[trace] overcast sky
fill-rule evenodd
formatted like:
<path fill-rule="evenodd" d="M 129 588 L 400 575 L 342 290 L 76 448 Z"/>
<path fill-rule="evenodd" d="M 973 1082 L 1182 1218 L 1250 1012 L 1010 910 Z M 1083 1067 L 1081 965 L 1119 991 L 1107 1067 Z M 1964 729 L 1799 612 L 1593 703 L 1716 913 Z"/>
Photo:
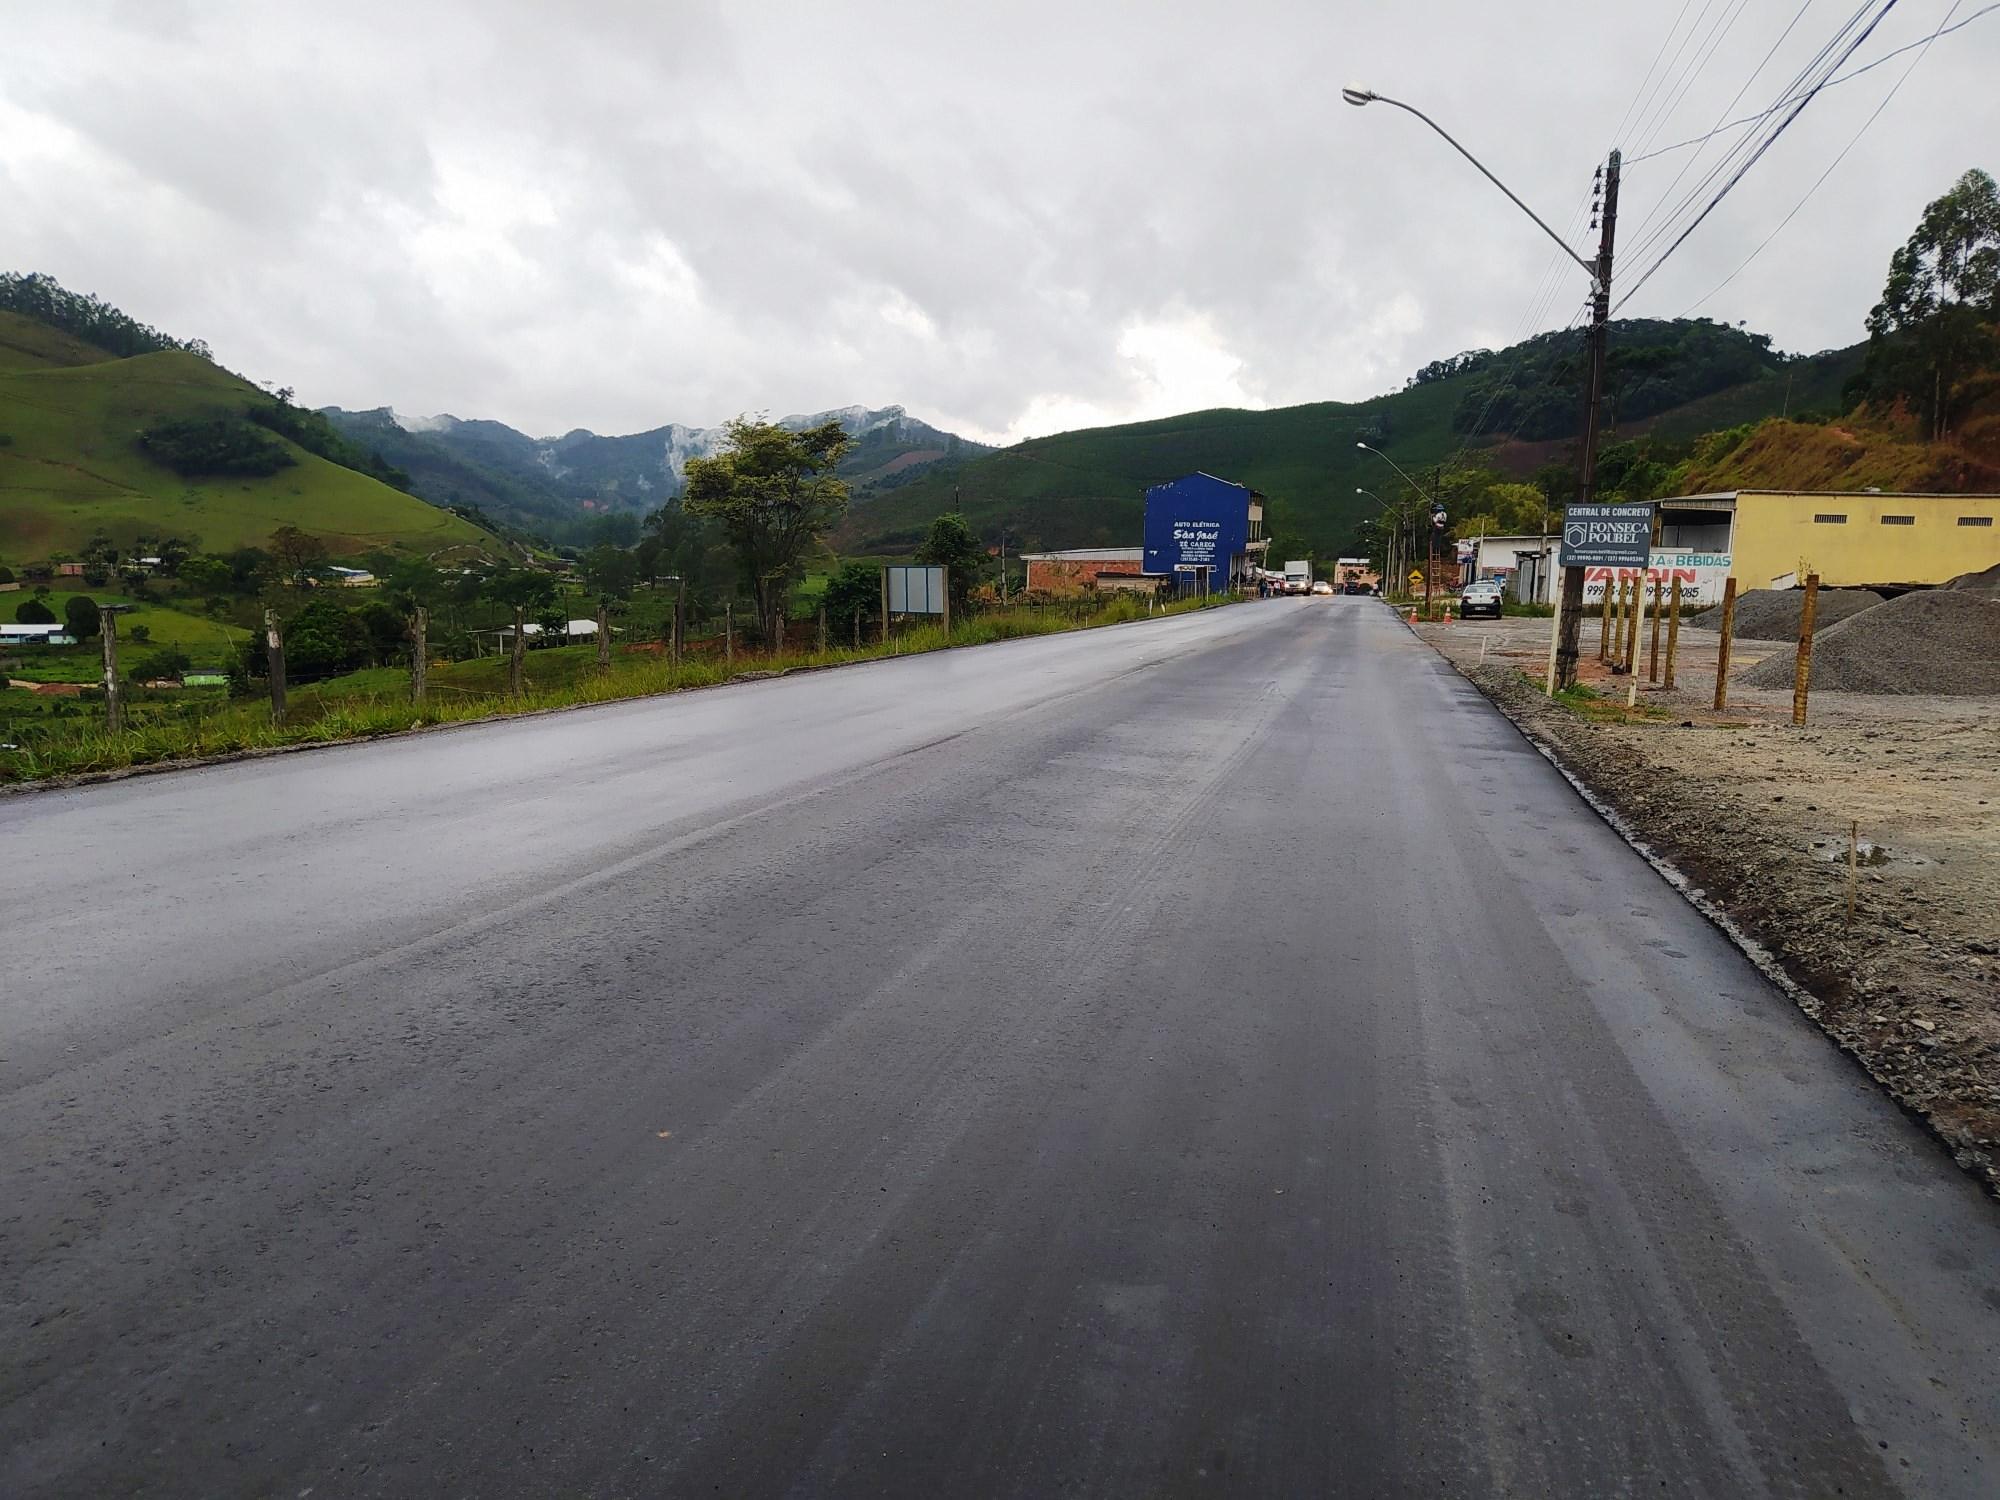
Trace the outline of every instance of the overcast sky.
<path fill-rule="evenodd" d="M 1549 277 L 1555 246 L 1419 121 L 1386 106 L 1346 107 L 1338 88 L 1355 80 L 1423 108 L 1587 252 L 1584 196 L 1605 149 L 1658 147 L 1763 107 L 1854 10 L 1853 0 L 1659 1 L 1433 0 L 1429 3 L 1038 4 L 516 3 L 9 2 L 0 78 L 0 269 L 43 270 L 177 336 L 207 338 L 222 363 L 313 403 L 493 417 L 539 435 L 893 402 L 950 429 L 997 440 L 1217 405 L 1276 405 L 1379 394 L 1428 359 L 1564 323 L 1583 306 L 1582 272 Z M 1971 165 L 2000 170 L 2000 13 L 1943 38 L 1789 227 L 1702 311 L 1806 352 L 1851 342 L 1922 207 Z M 1624 312 L 1675 317 L 1733 272 L 1851 141 L 1918 52 L 1821 95 Z M 1625 178 L 1620 247 L 1642 244 L 1648 218 L 1689 151 L 1631 166 Z M 1952 0 L 1903 0 L 1853 59 L 1857 65 L 1936 29 Z"/>

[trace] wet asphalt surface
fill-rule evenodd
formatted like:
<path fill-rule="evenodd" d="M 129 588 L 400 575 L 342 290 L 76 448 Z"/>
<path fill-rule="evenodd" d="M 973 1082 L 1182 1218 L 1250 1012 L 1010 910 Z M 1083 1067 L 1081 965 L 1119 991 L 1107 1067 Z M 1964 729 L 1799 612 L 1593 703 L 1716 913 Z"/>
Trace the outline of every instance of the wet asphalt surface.
<path fill-rule="evenodd" d="M 0 802 L 0 1492 L 9 1495 L 1994 1495 L 2000 1475 L 2000 1211 L 1608 829 L 1507 723 L 1372 600 L 1273 601 L 1190 617 Z"/>

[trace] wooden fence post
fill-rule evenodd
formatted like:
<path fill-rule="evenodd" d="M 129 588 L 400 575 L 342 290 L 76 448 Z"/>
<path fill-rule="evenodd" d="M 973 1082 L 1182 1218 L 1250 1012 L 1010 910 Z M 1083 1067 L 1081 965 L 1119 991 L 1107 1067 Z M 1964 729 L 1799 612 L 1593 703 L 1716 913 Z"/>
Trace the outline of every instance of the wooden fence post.
<path fill-rule="evenodd" d="M 601 669 L 607 669 L 610 664 L 610 633 L 608 607 L 601 599 L 596 612 L 597 640 L 596 664 Z"/>
<path fill-rule="evenodd" d="M 411 625 L 411 632 L 413 645 L 411 663 L 411 696 L 414 704 L 421 706 L 427 702 L 427 669 L 428 663 L 427 630 L 428 611 L 424 606 L 417 606 L 414 610 Z"/>
<path fill-rule="evenodd" d="M 1660 665 L 1663 583 L 1657 579 L 1653 582 L 1651 603 L 1652 619 L 1650 642 L 1648 678 L 1649 682 L 1657 684 L 1660 679 Z"/>
<path fill-rule="evenodd" d="M 826 606 L 821 604 L 818 614 L 818 650 L 821 655 L 827 654 L 828 646 L 828 620 Z"/>
<path fill-rule="evenodd" d="M 673 607 L 671 650 L 672 665 L 678 667 L 682 661 L 685 644 L 686 618 L 685 603 L 686 594 L 685 578 L 678 580 L 676 597 Z"/>
<path fill-rule="evenodd" d="M 1727 682 L 1737 590 L 1737 581 L 1733 575 L 1726 579 L 1719 630 L 1718 652 L 1713 707 L 1718 712 L 1725 709 L 1727 695 Z"/>
<path fill-rule="evenodd" d="M 1636 612 L 1630 641 L 1627 665 L 1628 685 L 1626 704 L 1628 712 L 1636 706 L 1638 675 L 1636 671 L 1639 634 L 1644 627 L 1645 604 L 1643 577 L 1635 587 Z"/>
<path fill-rule="evenodd" d="M 123 704 L 118 673 L 116 611 L 107 609 L 101 612 L 100 622 L 107 730 L 114 734 L 122 732 L 124 725 Z"/>
<path fill-rule="evenodd" d="M 509 671 L 509 687 L 511 695 L 518 698 L 524 694 L 525 637 L 526 613 L 525 607 L 517 606 L 514 612 L 514 624 L 510 648 Z"/>
<path fill-rule="evenodd" d="M 1820 576 L 1814 572 L 1806 577 L 1795 666 L 1793 723 L 1802 727 L 1806 722 L 1810 677 L 1811 654 Z"/>
<path fill-rule="evenodd" d="M 733 669 L 733 600 L 725 604 L 725 669 Z"/>
<path fill-rule="evenodd" d="M 950 567 L 946 566 L 941 569 L 944 584 L 943 599 L 943 628 L 945 636 L 948 643 L 951 629 L 950 578 Z"/>
<path fill-rule="evenodd" d="M 1672 582 L 1664 681 L 1664 686 L 1669 689 L 1674 688 L 1676 673 L 1677 643 L 1682 597 L 1682 581 L 1677 575 Z"/>
<path fill-rule="evenodd" d="M 888 571 L 886 565 L 881 571 L 881 642 L 886 646 L 889 639 L 889 594 Z"/>
<path fill-rule="evenodd" d="M 283 725 L 286 715 L 286 688 L 282 633 L 275 610 L 267 608 L 264 615 L 267 644 L 267 669 L 271 708 L 271 720 L 274 725 Z"/>

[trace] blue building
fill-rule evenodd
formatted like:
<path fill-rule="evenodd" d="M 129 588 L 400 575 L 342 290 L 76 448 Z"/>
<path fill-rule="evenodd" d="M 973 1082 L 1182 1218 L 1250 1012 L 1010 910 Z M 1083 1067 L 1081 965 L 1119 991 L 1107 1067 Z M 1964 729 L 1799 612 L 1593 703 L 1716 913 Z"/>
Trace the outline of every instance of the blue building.
<path fill-rule="evenodd" d="M 1255 570 L 1260 569 L 1269 544 L 1263 533 L 1263 495 L 1245 486 L 1199 472 L 1151 488 L 1146 492 L 1143 537 L 1143 568 L 1148 576 L 1161 576 L 1174 592 L 1202 592 L 1254 586 Z"/>

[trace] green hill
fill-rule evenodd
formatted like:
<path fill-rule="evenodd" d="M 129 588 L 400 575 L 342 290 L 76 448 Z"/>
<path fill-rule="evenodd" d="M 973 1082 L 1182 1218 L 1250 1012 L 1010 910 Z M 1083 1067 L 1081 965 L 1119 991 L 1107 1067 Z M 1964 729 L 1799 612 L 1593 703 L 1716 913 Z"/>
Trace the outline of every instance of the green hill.
<path fill-rule="evenodd" d="M 0 311 L 0 557 L 14 563 L 79 550 L 100 530 L 123 546 L 142 534 L 176 534 L 212 552 L 263 543 L 278 526 L 290 523 L 322 537 L 336 556 L 381 549 L 429 553 L 457 546 L 480 548 L 493 540 L 470 523 L 354 470 L 329 461 L 274 433 L 264 435 L 293 461 L 270 475 L 179 474 L 141 444 L 140 434 L 178 420 L 241 416 L 246 406 L 272 398 L 192 352 L 169 350 L 116 359 L 36 320 Z"/>
<path fill-rule="evenodd" d="M 1425 480 L 1433 466 L 1471 461 L 1521 479 L 1547 464 L 1567 462 L 1580 424 L 1581 336 L 1574 331 L 1540 336 L 1505 351 L 1477 351 L 1428 366 L 1398 392 L 1357 403 L 1321 403 L 1259 411 L 1223 409 L 1034 439 L 965 464 L 941 465 L 888 493 L 859 493 L 837 541 L 844 551 L 895 551 L 912 546 L 937 513 L 957 508 L 986 536 L 1002 527 L 1027 546 L 1137 545 L 1146 487 L 1199 469 L 1248 484 L 1268 496 L 1267 523 L 1277 554 L 1326 556 L 1351 544 L 1357 524 L 1376 511 L 1357 486 L 1389 498 L 1406 488 L 1387 462 L 1355 446 L 1366 440 Z M 1649 435 L 1661 446 L 1685 443 L 1704 431 L 1800 410 L 1838 411 L 1842 384 L 1861 367 L 1860 347 L 1803 358 L 1773 353 L 1766 339 L 1702 320 L 1679 322 L 1636 321 L 1613 324 L 1609 444 Z"/>

